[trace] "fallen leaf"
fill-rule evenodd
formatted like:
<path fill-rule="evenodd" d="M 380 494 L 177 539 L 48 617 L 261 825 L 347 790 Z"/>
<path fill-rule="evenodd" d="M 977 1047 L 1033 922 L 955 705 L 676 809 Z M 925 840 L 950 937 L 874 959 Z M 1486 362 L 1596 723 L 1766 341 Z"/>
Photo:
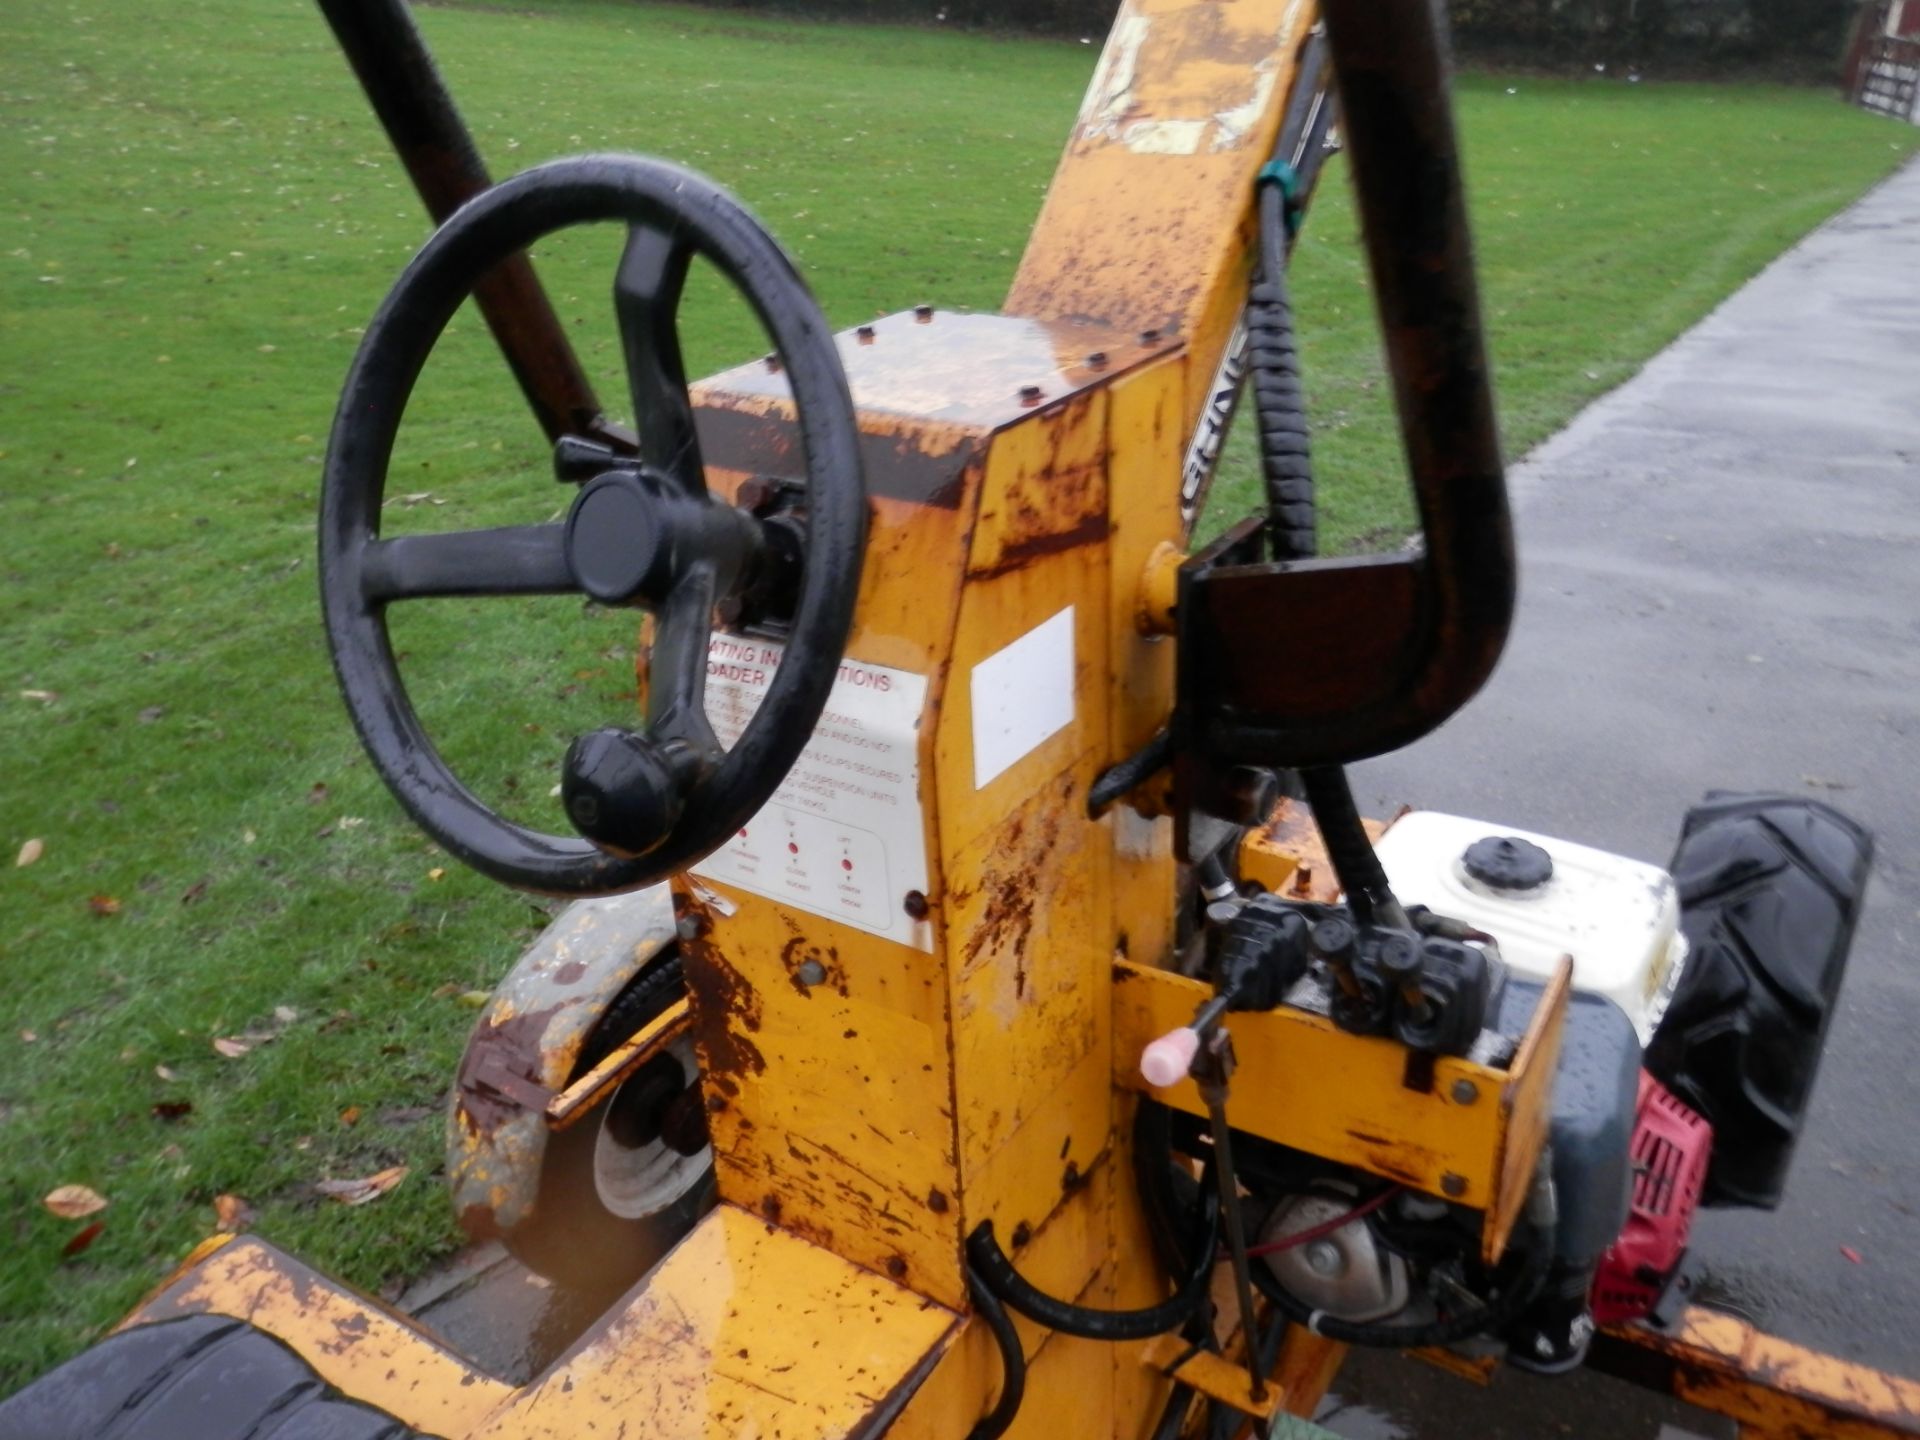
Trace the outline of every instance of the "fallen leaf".
<path fill-rule="evenodd" d="M 235 1195 L 223 1193 L 215 1197 L 213 1204 L 216 1214 L 218 1232 L 235 1233 L 249 1226 L 254 1218 L 254 1210 L 244 1199 Z"/>
<path fill-rule="evenodd" d="M 347 815 L 341 817 L 337 823 L 339 829 L 350 829 L 357 828 L 365 824 L 364 817 Z"/>
<path fill-rule="evenodd" d="M 97 894 L 90 897 L 88 901 L 89 908 L 96 917 L 111 917 L 121 912 L 121 901 L 112 895 Z"/>
<path fill-rule="evenodd" d="M 329 792 L 328 786 L 323 782 L 316 782 L 311 787 L 306 797 L 307 803 L 316 805 L 322 803 L 327 799 Z"/>
<path fill-rule="evenodd" d="M 233 1059 L 242 1057 L 249 1053 L 252 1047 L 249 1043 L 237 1038 L 229 1037 L 216 1037 L 212 1042 L 213 1047 L 217 1053 L 226 1058 Z"/>
<path fill-rule="evenodd" d="M 21 846 L 16 859 L 16 868 L 22 868 L 32 865 L 42 857 L 45 848 L 43 840 L 39 838 L 30 838 Z"/>
<path fill-rule="evenodd" d="M 177 1100 L 156 1102 L 151 1108 L 151 1113 L 155 1118 L 168 1121 L 177 1120 L 192 1112 L 193 1108 L 191 1101 Z"/>
<path fill-rule="evenodd" d="M 1840 1252 L 1847 1260 L 1856 1265 L 1863 1264 L 1863 1259 L 1859 1251 L 1849 1246 L 1840 1246 Z"/>
<path fill-rule="evenodd" d="M 438 882 L 443 879 L 446 872 L 445 867 L 434 867 L 429 870 L 428 875 L 429 881 Z"/>
<path fill-rule="evenodd" d="M 245 829 L 242 835 L 243 843 L 250 845 L 254 844 L 257 839 L 256 833 L 251 829 Z"/>
<path fill-rule="evenodd" d="M 356 1105 L 348 1107 L 340 1113 L 339 1118 L 342 1125 L 349 1127 L 356 1125 L 362 1114 L 362 1108 Z"/>
<path fill-rule="evenodd" d="M 403 1165 L 392 1167 L 365 1178 L 345 1180 L 326 1180 L 315 1183 L 316 1192 L 349 1205 L 362 1205 L 378 1198 L 397 1186 L 409 1172 L 409 1167 Z"/>
<path fill-rule="evenodd" d="M 23 1029 L 19 1032 L 21 1041 L 29 1044 L 37 1042 L 38 1038 L 37 1032 L 30 1029 Z"/>
<path fill-rule="evenodd" d="M 457 982 L 447 982 L 435 988 L 432 993 L 432 998 L 439 999 L 451 998 L 461 993 L 462 988 Z"/>
<path fill-rule="evenodd" d="M 104 1230 L 104 1221 L 94 1221 L 73 1235 L 62 1249 L 63 1258 L 70 1258 L 84 1252 Z"/>
<path fill-rule="evenodd" d="M 205 893 L 208 887 L 209 881 L 204 878 L 191 885 L 182 895 L 181 900 L 182 905 L 189 905 L 199 900 Z"/>
<path fill-rule="evenodd" d="M 491 997 L 489 992 L 481 990 L 468 990 L 460 994 L 458 998 L 459 1003 L 465 1008 L 480 1009 L 487 1005 Z"/>
<path fill-rule="evenodd" d="M 154 1073 L 161 1081 L 173 1082 L 178 1079 L 177 1073 L 164 1064 L 156 1065 Z"/>
<path fill-rule="evenodd" d="M 98 1212 L 107 1207 L 108 1201 L 95 1191 L 84 1185 L 71 1184 L 58 1187 L 45 1197 L 43 1203 L 49 1212 L 62 1219 L 78 1219 Z"/>
<path fill-rule="evenodd" d="M 153 724 L 165 716 L 167 712 L 166 707 L 161 705 L 152 705 L 139 710 L 137 717 L 138 721 L 143 724 Z"/>
<path fill-rule="evenodd" d="M 59 693 L 50 690 L 36 689 L 24 689 L 19 692 L 20 698 L 50 705 L 57 701 Z"/>
<path fill-rule="evenodd" d="M 276 1007 L 273 1013 L 276 1021 L 283 1026 L 291 1025 L 297 1021 L 299 1017 L 298 1011 L 289 1006 L 282 1005 Z"/>

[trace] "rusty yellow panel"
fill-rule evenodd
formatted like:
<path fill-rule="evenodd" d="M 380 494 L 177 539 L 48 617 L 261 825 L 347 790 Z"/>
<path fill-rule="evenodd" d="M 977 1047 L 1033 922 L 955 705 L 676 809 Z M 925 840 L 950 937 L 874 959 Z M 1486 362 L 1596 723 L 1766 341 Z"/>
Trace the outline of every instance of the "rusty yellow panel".
<path fill-rule="evenodd" d="M 691 1027 L 690 1006 L 684 999 L 677 1001 L 615 1049 L 577 1081 L 551 1098 L 546 1107 L 547 1122 L 555 1129 L 564 1129 L 593 1108 L 597 1101 L 665 1051 Z"/>
<path fill-rule="evenodd" d="M 1244 836 L 1239 855 L 1240 876 L 1288 899 L 1332 903 L 1339 899 L 1342 890 L 1308 806 L 1283 798 L 1266 825 L 1251 830 Z M 1370 840 L 1377 841 L 1393 821 L 1362 820 Z"/>
<path fill-rule="evenodd" d="M 1100 1440 L 1119 1434 L 1110 1387 L 1111 1347 L 1105 1342 L 1055 1334 L 1030 1364 L 1025 1402 L 1005 1440 L 1065 1440 L 1069 1437 L 1095 1437 Z M 1101 1303 L 1090 1295 L 1088 1303 Z"/>
<path fill-rule="evenodd" d="M 1920 1380 L 1894 1375 L 1817 1352 L 1763 1332 L 1736 1316 L 1695 1306 L 1685 1311 L 1676 1325 L 1664 1333 L 1641 1325 L 1610 1327 L 1595 1347 L 1596 1366 L 1653 1387 L 1664 1386 L 1685 1402 L 1740 1422 L 1743 1440 L 1798 1440 L 1811 1435 L 1827 1440 L 1900 1440 L 1920 1435 Z"/>
<path fill-rule="evenodd" d="M 1153 329 L 1186 339 L 1192 358 L 1182 435 L 1190 433 L 1244 300 L 1253 232 L 1250 224 L 1256 175 L 1271 153 L 1295 71 L 1295 58 L 1318 12 L 1311 0 L 1125 0 L 1117 17 L 1005 306 L 1009 313 L 1046 317 L 1085 316 L 1127 331 Z"/>
<path fill-rule="evenodd" d="M 684 944 L 720 1194 L 726 1199 L 953 1306 L 965 1303 L 959 1256 L 958 1171 L 954 1155 L 945 995 L 936 956 L 703 880 L 701 888 L 730 897 L 728 907 L 692 901 L 686 909 L 703 931 Z M 811 959 L 826 972 L 822 984 L 804 985 L 796 972 Z"/>
<path fill-rule="evenodd" d="M 1171 1332 L 1145 1344 L 1141 1363 L 1156 1373 L 1171 1375 L 1202 1394 L 1232 1406 L 1242 1413 L 1270 1419 L 1279 1409 L 1284 1398 L 1283 1387 L 1270 1381 L 1264 1384 L 1258 1398 L 1254 1395 L 1243 1349 L 1235 1356 L 1195 1349 L 1191 1341 Z"/>
<path fill-rule="evenodd" d="M 886 1440 L 965 1440 L 979 1419 L 990 1411 L 999 1392 L 1003 1372 L 995 1339 L 977 1313 L 966 1318 L 961 1330 L 943 1352 L 931 1374 L 912 1397 L 886 1436 Z"/>
<path fill-rule="evenodd" d="M 1571 988 L 1573 963 L 1571 957 L 1562 957 L 1521 1040 L 1499 1096 L 1504 1120 L 1496 1193 L 1487 1208 L 1482 1237 L 1482 1258 L 1490 1265 L 1499 1259 L 1530 1196 L 1536 1163 L 1550 1131 L 1552 1087 L 1557 1070 Z"/>
<path fill-rule="evenodd" d="M 1048 410 L 996 436 L 988 461 L 954 640 L 952 679 L 937 719 L 935 767 L 946 883 L 942 898 L 953 1010 L 956 1099 L 963 1185 L 1004 1145 L 1036 1107 L 1107 1036 L 1100 968 L 1109 955 L 1106 831 L 1086 816 L 1084 795 L 1106 746 L 1107 635 L 1105 395 Z M 989 738 L 994 720 L 974 714 L 975 683 L 986 703 L 1043 709 L 1055 719 L 996 752 Z"/>
<path fill-rule="evenodd" d="M 1450 1056 L 1436 1059 L 1431 1091 L 1410 1090 L 1404 1083 L 1408 1051 L 1390 1039 L 1347 1035 L 1323 1017 L 1284 1007 L 1273 1011 L 1232 1013 L 1226 1021 L 1239 1059 L 1229 1111 L 1233 1127 L 1484 1210 L 1499 1191 L 1507 1118 L 1506 1091 L 1521 1078 Z M 1118 1083 L 1147 1092 L 1137 1059 L 1147 1042 L 1187 1022 L 1211 990 L 1201 981 L 1125 962 L 1115 964 L 1114 1060 Z M 1150 1094 L 1189 1113 L 1206 1114 L 1191 1080 Z M 1472 1086 L 1473 1102 L 1464 1104 L 1453 1098 L 1458 1081 Z"/>
<path fill-rule="evenodd" d="M 197 1251 L 194 1261 L 124 1321 L 120 1329 L 195 1314 L 217 1314 L 247 1321 L 296 1350 L 330 1385 L 402 1419 L 408 1426 L 439 1436 L 462 1437 L 512 1394 L 510 1387 L 474 1369 L 404 1319 L 348 1291 L 256 1238 L 249 1237 Z"/>
<path fill-rule="evenodd" d="M 1036 1234 L 999 1236 L 1026 1277 L 1045 1290 L 1074 1297 L 1081 1305 L 1113 1307 L 1112 1266 L 1102 1267 L 1101 1217 L 1114 1191 L 1104 1161 L 1089 1178 L 1086 1203 L 1067 1206 Z M 975 1312 L 890 1432 L 887 1440 L 962 1440 L 997 1395 L 1003 1374 L 996 1341 Z M 1115 1347 L 1099 1343 L 1103 1361 L 1097 1374 L 1084 1355 L 1057 1362 L 1048 1359 L 1059 1346 L 1087 1344 L 1042 1328 L 1009 1310 L 1030 1369 L 1018 1434 L 1026 1432 L 1029 1411 L 1055 1417 L 1050 1440 L 1083 1435 L 1106 1438 L 1112 1431 L 1091 1428 L 1091 1416 L 1106 1413 L 1112 1377 L 1104 1359 Z M 1065 1395 L 1052 1395 L 1048 1388 L 1057 1383 L 1074 1387 Z M 1077 1422 L 1070 1406 L 1082 1407 Z"/>
<path fill-rule="evenodd" d="M 1071 774 L 1048 781 L 1007 814 L 1005 826 L 985 833 L 950 862 L 954 1049 L 963 1175 L 969 1190 L 994 1156 L 1074 1072 L 1092 1075 L 1081 1063 L 1097 1048 L 1105 1054 L 1108 1024 L 1098 1001 L 1109 953 L 1105 936 L 1094 932 L 1101 832 L 1084 818 L 1083 788 Z M 969 1204 L 972 1219 L 987 1213 Z"/>
<path fill-rule="evenodd" d="M 966 1178 L 964 1232 L 969 1232 L 981 1219 L 994 1218 L 1003 1243 L 1022 1225 L 1033 1231 L 1044 1225 L 1056 1208 L 1082 1191 L 1109 1148 L 1112 1102 L 1111 1063 L 1103 1036 L 1065 1077 L 1042 1095 L 1011 1138 Z"/>
<path fill-rule="evenodd" d="M 1109 1208 L 1108 1272 L 1112 1277 L 1112 1303 L 1116 1309 L 1136 1309 L 1159 1303 L 1170 1293 L 1169 1279 L 1161 1269 L 1134 1174 L 1133 1123 L 1141 1096 L 1119 1089 L 1114 1094 L 1114 1151 L 1110 1166 L 1116 1179 Z M 1122 1422 L 1115 1440 L 1145 1440 L 1167 1401 L 1172 1385 L 1144 1356 L 1152 1341 L 1112 1344 L 1112 1387 L 1116 1417 L 1141 1417 L 1130 1429 Z"/>
<path fill-rule="evenodd" d="M 1156 550 L 1178 541 L 1181 528 L 1178 479 L 1182 447 L 1181 412 L 1184 372 L 1181 362 L 1170 360 L 1141 367 L 1113 384 L 1109 414 L 1108 741 L 1106 763 L 1115 763 L 1143 747 L 1168 720 L 1172 709 L 1174 646 L 1169 638 L 1144 636 L 1136 622 L 1141 583 Z M 1149 819 L 1124 802 L 1111 808 L 1106 821 L 1112 835 L 1114 950 L 1123 956 L 1152 963 L 1172 953 L 1174 872 L 1172 819 L 1164 814 Z"/>
<path fill-rule="evenodd" d="M 954 1313 L 753 1216 L 724 1205 L 709 1214 L 616 1309 L 597 1323 L 565 1357 L 472 1433 L 494 1440 L 563 1440 L 613 1432 L 625 1420 L 654 1440 L 719 1440 L 778 1435 L 784 1440 L 823 1440 L 858 1433 L 898 1408 L 935 1367 L 957 1324 Z"/>
<path fill-rule="evenodd" d="M 1320 1403 L 1347 1357 L 1349 1346 L 1313 1333 L 1298 1325 L 1290 1325 L 1283 1338 L 1280 1352 L 1271 1376 L 1284 1393 L 1283 1408 L 1287 1414 L 1309 1418 L 1317 1412 Z"/>

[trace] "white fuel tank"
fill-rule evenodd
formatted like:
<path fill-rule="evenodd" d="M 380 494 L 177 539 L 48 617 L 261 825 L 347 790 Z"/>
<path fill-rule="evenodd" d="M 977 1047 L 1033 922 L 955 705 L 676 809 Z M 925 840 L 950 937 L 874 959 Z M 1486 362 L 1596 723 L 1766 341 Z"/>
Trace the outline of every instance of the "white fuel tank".
<path fill-rule="evenodd" d="M 1606 995 L 1626 1011 L 1644 1047 L 1665 1010 L 1685 959 L 1686 941 L 1678 929 L 1678 900 L 1673 878 L 1657 867 L 1566 841 L 1440 812 L 1414 811 L 1397 820 L 1377 842 L 1377 851 L 1396 897 L 1406 906 L 1423 905 L 1438 914 L 1463 920 L 1493 935 L 1513 973 L 1540 981 L 1549 978 L 1562 954 L 1574 957 L 1574 987 Z"/>

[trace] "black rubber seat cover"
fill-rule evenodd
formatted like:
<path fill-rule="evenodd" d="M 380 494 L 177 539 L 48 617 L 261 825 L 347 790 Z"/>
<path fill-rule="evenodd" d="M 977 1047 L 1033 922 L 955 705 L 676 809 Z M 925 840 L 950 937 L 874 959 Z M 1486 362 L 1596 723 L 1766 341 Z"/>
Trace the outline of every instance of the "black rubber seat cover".
<path fill-rule="evenodd" d="M 222 1316 L 198 1315 L 136 1327 L 109 1337 L 0 1404 L 0 1440 L 425 1440 L 424 1436 L 386 1413 L 339 1395 L 297 1353 L 276 1338 L 241 1321 Z"/>

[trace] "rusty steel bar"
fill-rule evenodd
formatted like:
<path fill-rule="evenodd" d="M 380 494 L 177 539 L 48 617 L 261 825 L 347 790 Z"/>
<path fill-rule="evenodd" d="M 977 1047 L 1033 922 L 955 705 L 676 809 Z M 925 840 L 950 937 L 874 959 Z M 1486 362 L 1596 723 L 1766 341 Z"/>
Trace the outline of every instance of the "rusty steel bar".
<path fill-rule="evenodd" d="M 320 7 L 435 224 L 439 224 L 492 181 L 403 0 L 317 0 Z M 599 402 L 529 261 L 522 253 L 502 263 L 475 288 L 475 299 L 495 339 L 550 441 L 570 433 L 620 440 L 603 422 Z"/>
<path fill-rule="evenodd" d="M 1504 648 L 1516 599 L 1516 563 L 1449 93 L 1445 21 L 1436 0 L 1328 0 L 1323 11 L 1340 95 L 1342 136 L 1350 161 L 1404 447 L 1424 543 L 1416 552 L 1270 563 L 1262 560 L 1256 531 L 1231 530 L 1181 571 L 1181 709 L 1174 728 L 1177 747 L 1225 762 L 1296 767 L 1346 764 L 1406 745 L 1437 728 L 1480 689 Z M 1203 784 L 1176 765 L 1176 790 L 1208 808 Z"/>
<path fill-rule="evenodd" d="M 1641 1325 L 1610 1327 L 1595 1337 L 1588 1367 L 1737 1421 L 1743 1440 L 1907 1440 L 1920 1435 L 1920 1382 L 1820 1353 L 1765 1333 L 1736 1316 L 1695 1305 L 1688 1308 L 1668 1332 Z"/>
<path fill-rule="evenodd" d="M 1490 673 L 1505 642 L 1515 603 L 1516 561 L 1449 89 L 1450 50 L 1440 0 L 1327 0 L 1324 11 L 1341 98 L 1341 114 L 1411 478 L 1426 538 L 1429 582 L 1439 604 L 1437 640 L 1420 681 L 1421 709 L 1450 712 L 1472 694 Z"/>

